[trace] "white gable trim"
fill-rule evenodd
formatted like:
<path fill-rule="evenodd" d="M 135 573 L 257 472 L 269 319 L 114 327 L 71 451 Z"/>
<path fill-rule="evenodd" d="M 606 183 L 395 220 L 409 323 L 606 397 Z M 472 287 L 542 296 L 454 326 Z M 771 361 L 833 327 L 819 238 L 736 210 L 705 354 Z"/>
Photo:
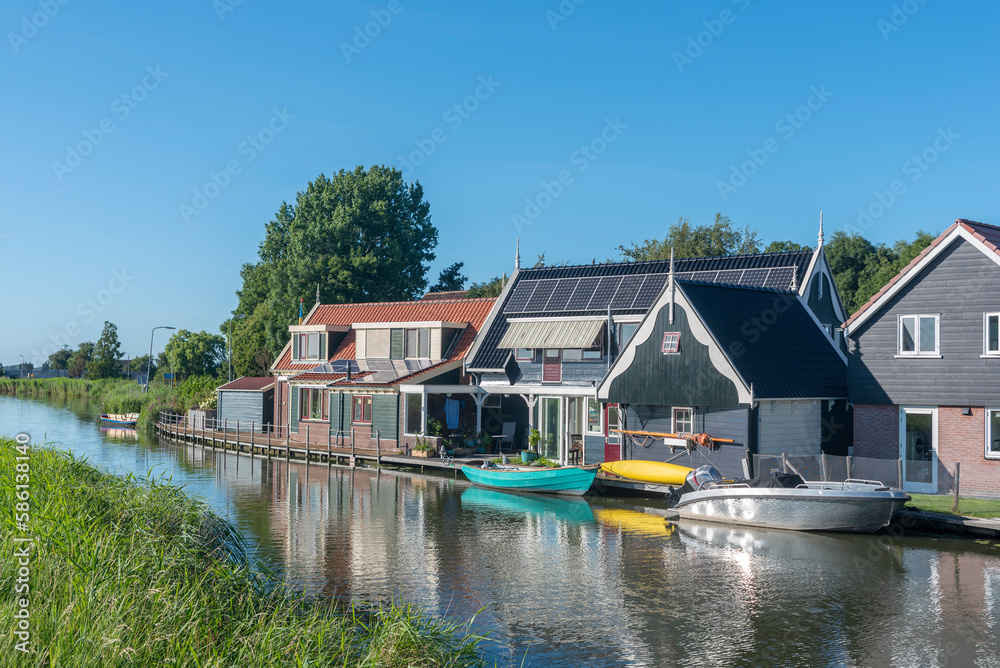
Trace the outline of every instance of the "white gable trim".
<path fill-rule="evenodd" d="M 813 311 L 809 308 L 807 298 L 799 294 L 798 298 L 804 310 L 809 316 L 822 333 L 823 337 L 831 346 L 842 360 L 846 366 L 848 363 L 848 359 L 841 349 L 836 340 L 836 336 L 828 335 L 823 325 Z"/>
<path fill-rule="evenodd" d="M 674 299 L 675 306 L 679 306 L 689 315 L 688 323 L 693 335 L 698 342 L 708 347 L 711 361 L 716 370 L 735 384 L 737 389 L 739 403 L 750 404 L 752 398 L 749 386 L 740 375 L 712 334 L 705 325 L 703 319 L 687 298 L 682 285 L 677 284 Z M 670 304 L 670 289 L 669 282 L 655 304 L 647 312 L 636 332 L 632 337 L 627 348 L 617 359 L 599 386 L 597 394 L 599 400 L 607 402 L 611 382 L 626 371 L 634 361 L 637 346 L 648 341 L 653 333 L 658 313 Z"/>
<path fill-rule="evenodd" d="M 808 300 L 809 292 L 812 282 L 820 276 L 825 275 L 830 283 L 831 294 L 836 295 L 836 299 L 833 299 L 833 303 L 835 314 L 838 319 L 836 324 L 845 322 L 848 316 L 835 282 L 829 264 L 822 246 L 815 251 L 806 273 L 802 284 L 799 288 L 799 295 Z"/>
<path fill-rule="evenodd" d="M 862 313 L 855 321 L 850 324 L 849 331 L 845 331 L 845 336 L 850 336 L 850 332 L 869 320 L 877 313 L 905 287 L 911 283 L 924 269 L 948 248 L 957 241 L 961 239 L 969 243 L 1000 267 L 1000 256 L 978 239 L 963 226 L 959 224 L 915 265 L 910 268 L 905 274 Z"/>

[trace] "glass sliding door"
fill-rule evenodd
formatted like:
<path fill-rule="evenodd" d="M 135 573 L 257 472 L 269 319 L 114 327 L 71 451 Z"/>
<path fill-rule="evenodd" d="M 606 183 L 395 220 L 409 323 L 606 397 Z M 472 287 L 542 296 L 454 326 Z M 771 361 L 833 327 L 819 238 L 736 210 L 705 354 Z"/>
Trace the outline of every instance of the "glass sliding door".
<path fill-rule="evenodd" d="M 900 412 L 900 456 L 903 461 L 903 488 L 908 491 L 933 494 L 937 493 L 937 455 L 936 450 L 937 420 L 937 410 L 933 408 L 915 408 L 901 407 Z"/>
<path fill-rule="evenodd" d="M 548 459 L 558 461 L 562 443 L 562 402 L 561 398 L 546 397 L 541 399 L 541 440 L 539 444 L 540 455 Z"/>

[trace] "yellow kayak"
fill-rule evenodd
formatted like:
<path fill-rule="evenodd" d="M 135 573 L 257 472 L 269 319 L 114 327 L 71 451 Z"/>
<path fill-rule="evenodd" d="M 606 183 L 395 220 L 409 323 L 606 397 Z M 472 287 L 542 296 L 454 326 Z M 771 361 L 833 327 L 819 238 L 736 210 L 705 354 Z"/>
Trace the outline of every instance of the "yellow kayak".
<path fill-rule="evenodd" d="M 600 465 L 602 471 L 632 480 L 659 484 L 678 485 L 684 484 L 687 474 L 693 470 L 691 468 L 664 462 L 637 460 L 626 460 L 604 463 Z"/>

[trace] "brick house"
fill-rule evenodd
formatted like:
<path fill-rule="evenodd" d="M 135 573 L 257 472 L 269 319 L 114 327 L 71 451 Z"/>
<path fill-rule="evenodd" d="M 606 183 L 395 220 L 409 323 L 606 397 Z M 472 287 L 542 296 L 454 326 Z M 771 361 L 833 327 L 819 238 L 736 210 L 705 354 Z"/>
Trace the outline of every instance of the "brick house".
<path fill-rule="evenodd" d="M 904 488 L 918 493 L 943 493 L 953 489 L 955 463 L 961 463 L 960 492 L 975 496 L 1000 497 L 1000 298 L 1000 227 L 959 219 L 843 324 L 849 343 L 849 391 L 854 413 L 854 455 L 861 457 L 904 459 Z"/>

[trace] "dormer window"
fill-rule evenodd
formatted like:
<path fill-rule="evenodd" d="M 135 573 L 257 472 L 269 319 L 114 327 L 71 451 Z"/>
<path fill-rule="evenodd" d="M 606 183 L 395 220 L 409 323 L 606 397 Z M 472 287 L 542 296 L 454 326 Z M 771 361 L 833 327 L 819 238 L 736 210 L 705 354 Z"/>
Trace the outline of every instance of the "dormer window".
<path fill-rule="evenodd" d="M 405 356 L 407 359 L 416 358 L 426 359 L 430 357 L 430 330 L 426 328 L 410 329 L 405 330 Z"/>
<path fill-rule="evenodd" d="M 298 333 L 298 355 L 297 359 L 302 360 L 319 360 L 320 356 L 320 333 Z"/>

